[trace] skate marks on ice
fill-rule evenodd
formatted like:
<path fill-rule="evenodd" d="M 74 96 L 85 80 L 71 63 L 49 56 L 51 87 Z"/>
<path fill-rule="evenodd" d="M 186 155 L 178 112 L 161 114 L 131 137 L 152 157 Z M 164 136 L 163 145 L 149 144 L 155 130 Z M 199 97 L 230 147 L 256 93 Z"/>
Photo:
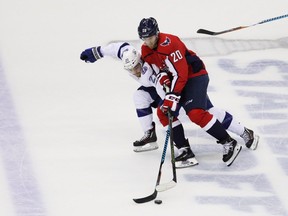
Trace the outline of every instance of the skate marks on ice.
<path fill-rule="evenodd" d="M 218 59 L 218 65 L 220 69 L 220 73 L 229 78 L 230 88 L 235 96 L 236 100 L 240 100 L 250 118 L 256 126 L 255 130 L 260 134 L 260 142 L 259 147 L 256 151 L 252 151 L 244 147 L 243 150 L 231 167 L 227 168 L 221 164 L 221 154 L 218 145 L 208 144 L 197 144 L 192 146 L 200 165 L 189 172 L 185 172 L 184 177 L 187 181 L 191 182 L 194 188 L 201 184 L 207 185 L 207 190 L 194 191 L 194 197 L 196 202 L 203 205 L 213 205 L 217 206 L 221 205 L 228 209 L 253 215 L 257 214 L 266 215 L 288 215 L 288 202 L 285 190 L 287 188 L 288 172 L 288 139 L 287 135 L 288 125 L 287 119 L 288 107 L 287 80 L 288 82 L 288 61 L 275 60 L 271 59 L 258 59 L 254 61 L 252 56 L 252 60 L 226 59 Z M 189 131 L 189 137 L 191 134 L 198 135 L 195 131 Z M 243 144 L 243 141 L 238 139 L 239 143 Z M 201 142 L 203 138 L 198 138 Z M 197 139 L 193 142 L 197 143 Z"/>
<path fill-rule="evenodd" d="M 288 37 L 286 37 L 274 40 L 253 40 L 245 39 L 241 40 L 237 39 L 232 40 L 219 38 L 204 37 L 206 38 L 188 38 L 183 40 L 187 45 L 189 47 L 193 50 L 195 50 L 197 54 L 204 57 L 211 56 L 228 55 L 236 52 L 240 52 L 257 50 L 261 50 L 281 48 L 288 48 Z"/>
<path fill-rule="evenodd" d="M 196 52 L 199 56 L 204 57 L 213 56 L 226 55 L 231 54 L 236 52 L 240 52 L 258 50 L 262 50 L 282 48 L 287 49 L 288 47 L 288 37 L 285 37 L 273 40 L 259 40 L 239 39 L 235 40 L 219 38 L 202 37 L 200 38 L 182 38 L 183 42 L 187 45 L 188 48 Z M 140 40 L 126 40 L 131 44 L 137 48 L 140 49 L 143 42 Z M 110 41 L 113 42 L 118 42 L 116 41 Z"/>
<path fill-rule="evenodd" d="M 13 208 L 12 212 L 17 216 L 24 216 L 29 215 L 38 216 L 42 216 L 46 215 L 42 200 L 41 195 L 37 186 L 37 183 L 34 177 L 32 168 L 22 132 L 21 128 L 14 110 L 13 103 L 10 93 L 5 80 L 4 71 L 0 65 L 0 94 L 1 98 L 0 103 L 0 119 L 1 123 L 0 130 L 0 156 L 9 191 Z M 7 184 L 1 184 L 0 188 L 5 186 Z M 7 209 L 6 214 L 7 216 L 8 210 Z"/>
<path fill-rule="evenodd" d="M 221 147 L 217 145 L 207 144 L 200 145 L 194 145 L 193 148 L 199 162 L 199 166 L 190 171 L 186 170 L 183 176 L 186 181 L 190 182 L 189 186 L 193 192 L 193 198 L 196 203 L 209 206 L 213 205 L 216 207 L 222 206 L 223 210 L 225 209 L 229 212 L 234 211 L 235 215 L 237 215 L 241 212 L 248 215 L 279 215 L 283 216 L 287 214 L 285 207 L 273 187 L 273 183 L 269 179 L 266 173 L 261 171 L 259 164 L 261 163 L 256 156 L 257 153 L 248 149 L 243 146 L 243 149 L 231 167 L 226 167 L 221 160 Z"/>

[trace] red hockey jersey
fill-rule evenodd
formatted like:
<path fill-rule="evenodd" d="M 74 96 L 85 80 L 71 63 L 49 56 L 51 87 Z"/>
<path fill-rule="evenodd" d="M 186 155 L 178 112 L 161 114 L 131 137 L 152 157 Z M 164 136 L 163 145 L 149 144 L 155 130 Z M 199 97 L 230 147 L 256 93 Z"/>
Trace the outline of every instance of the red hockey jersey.
<path fill-rule="evenodd" d="M 207 73 L 205 66 L 201 59 L 192 51 L 187 49 L 186 45 L 176 36 L 174 35 L 163 33 L 159 33 L 158 37 L 159 37 L 158 41 L 157 48 L 151 50 L 147 45 L 143 44 L 141 48 L 142 57 L 144 61 L 150 64 L 154 64 L 160 68 L 160 70 L 168 70 L 172 75 L 173 79 L 172 80 L 171 91 L 180 95 L 188 79 L 196 76 L 200 76 Z"/>

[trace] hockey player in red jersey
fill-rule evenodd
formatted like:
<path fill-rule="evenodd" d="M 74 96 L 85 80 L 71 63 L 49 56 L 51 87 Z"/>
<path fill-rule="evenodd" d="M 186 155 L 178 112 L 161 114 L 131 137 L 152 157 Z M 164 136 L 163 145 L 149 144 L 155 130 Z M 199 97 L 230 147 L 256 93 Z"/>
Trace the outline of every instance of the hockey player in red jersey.
<path fill-rule="evenodd" d="M 158 26 L 157 22 L 153 17 L 142 19 L 138 27 L 138 35 L 144 42 L 141 48 L 142 58 L 147 63 L 157 65 L 161 71 L 167 72 L 171 78 L 171 92 L 166 94 L 161 110 L 158 109 L 157 113 L 161 122 L 164 126 L 168 124 L 168 120 L 166 114 L 169 107 L 173 111 L 177 111 L 181 105 L 184 109 L 189 119 L 203 129 L 209 134 L 216 139 L 218 143 L 223 145 L 223 156 L 222 160 L 229 166 L 231 165 L 238 155 L 242 148 L 227 132 L 225 128 L 213 114 L 207 111 L 207 106 L 210 101 L 207 94 L 207 89 L 209 81 L 209 77 L 207 71 L 203 62 L 193 51 L 189 50 L 186 46 L 177 36 L 160 32 Z M 245 140 L 247 148 L 256 149 L 259 137 L 255 135 L 253 131 L 245 128 L 241 136 Z"/>
<path fill-rule="evenodd" d="M 136 112 L 145 135 L 138 141 L 138 140 L 133 143 L 134 151 L 138 152 L 154 150 L 158 148 L 156 135 L 155 124 L 153 121 L 152 107 L 157 108 L 164 98 L 165 94 L 163 87 L 158 81 L 159 79 L 163 80 L 168 77 L 164 72 L 159 77 L 159 68 L 154 65 L 154 67 L 145 62 L 140 59 L 141 54 L 132 46 L 125 42 L 117 42 L 115 43 L 111 43 L 105 46 L 99 46 L 86 49 L 81 53 L 80 58 L 82 61 L 93 63 L 105 56 L 111 56 L 122 60 L 124 67 L 129 73 L 130 76 L 141 84 L 141 85 L 136 91 L 133 98 L 136 108 Z M 183 126 L 179 120 L 175 117 L 173 131 L 179 135 L 174 140 L 175 146 L 179 149 L 178 154 L 179 155 L 176 159 L 175 164 L 176 168 L 182 168 L 197 165 L 198 163 L 188 141 L 185 137 Z M 185 149 L 185 154 L 182 154 L 183 149 Z"/>
<path fill-rule="evenodd" d="M 87 49 L 82 52 L 80 58 L 86 62 L 94 62 L 105 56 L 109 56 L 122 59 L 124 67 L 132 78 L 138 81 L 142 86 L 138 88 L 134 95 L 134 100 L 138 117 L 141 125 L 145 133 L 142 139 L 133 143 L 135 152 L 151 150 L 157 148 L 157 144 L 154 143 L 156 135 L 155 126 L 152 116 L 152 110 L 153 104 L 158 104 L 159 98 L 164 100 L 165 94 L 161 85 L 167 84 L 167 80 L 170 82 L 166 72 L 159 73 L 159 68 L 154 65 L 152 66 L 147 63 L 142 61 L 139 57 L 140 53 L 136 49 L 126 42 L 118 42 L 116 43 L 111 43 L 105 46 L 99 46 Z M 256 149 L 258 143 L 254 141 L 253 130 L 252 132 L 244 126 L 228 112 L 213 106 L 208 98 L 206 109 L 216 117 L 226 129 L 242 137 L 247 145 L 250 149 Z M 175 133 L 175 142 L 178 152 L 176 159 L 176 167 L 179 168 L 196 165 L 198 163 L 190 147 L 188 140 L 185 136 L 182 124 L 176 117 L 173 123 L 173 129 Z M 163 118 L 163 113 L 159 112 L 161 117 Z M 164 115 L 164 122 L 166 118 Z"/>

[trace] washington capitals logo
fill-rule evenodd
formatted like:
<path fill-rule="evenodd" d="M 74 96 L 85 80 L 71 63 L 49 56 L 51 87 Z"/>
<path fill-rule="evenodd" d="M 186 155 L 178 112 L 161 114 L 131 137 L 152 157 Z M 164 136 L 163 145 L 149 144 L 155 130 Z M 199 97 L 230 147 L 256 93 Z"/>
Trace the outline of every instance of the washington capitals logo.
<path fill-rule="evenodd" d="M 167 36 L 164 42 L 159 45 L 164 46 L 168 46 L 170 43 L 171 42 L 169 38 Z"/>

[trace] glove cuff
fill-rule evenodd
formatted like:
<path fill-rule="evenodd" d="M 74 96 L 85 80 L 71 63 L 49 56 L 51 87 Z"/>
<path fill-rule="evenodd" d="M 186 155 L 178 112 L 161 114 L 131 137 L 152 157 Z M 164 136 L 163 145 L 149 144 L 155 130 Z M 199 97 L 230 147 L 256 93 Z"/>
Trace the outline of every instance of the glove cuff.
<path fill-rule="evenodd" d="M 180 99 L 181 95 L 179 93 L 171 92 L 167 92 L 166 95 L 172 95 L 176 97 L 179 97 Z"/>
<path fill-rule="evenodd" d="M 101 50 L 101 46 L 97 46 L 99 47 L 93 47 L 92 50 L 93 54 L 96 59 L 97 60 L 103 57 L 103 53 L 102 55 L 100 48 Z"/>

